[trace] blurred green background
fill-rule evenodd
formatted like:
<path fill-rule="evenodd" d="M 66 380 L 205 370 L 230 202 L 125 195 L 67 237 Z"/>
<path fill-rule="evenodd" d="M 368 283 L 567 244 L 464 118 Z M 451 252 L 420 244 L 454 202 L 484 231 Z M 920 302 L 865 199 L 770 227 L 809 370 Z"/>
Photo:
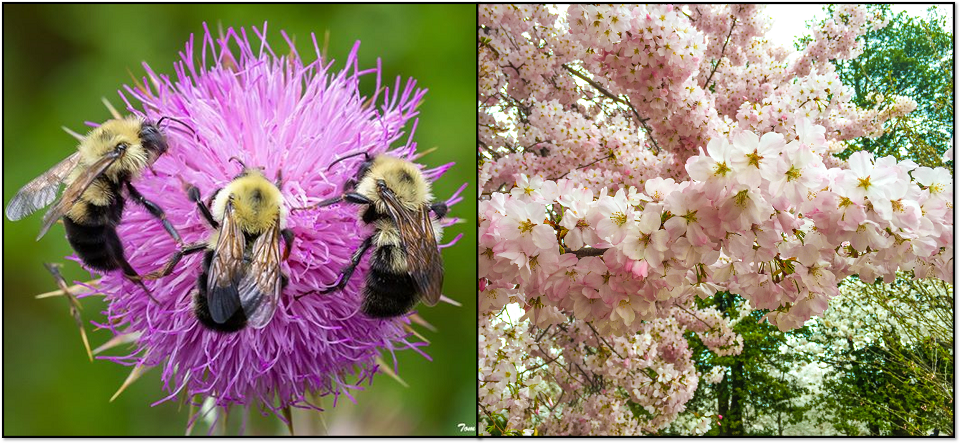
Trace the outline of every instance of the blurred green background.
<path fill-rule="evenodd" d="M 435 185 L 435 195 L 446 198 L 467 181 L 466 200 L 451 211 L 466 221 L 446 230 L 445 241 L 462 232 L 460 244 L 443 252 L 447 266 L 444 293 L 464 304 L 459 308 L 444 304 L 420 310 L 423 317 L 437 328 L 437 332 L 422 331 L 431 342 L 427 349 L 433 363 L 410 351 L 399 353 L 400 376 L 410 385 L 408 389 L 381 373 L 367 391 L 357 393 L 357 407 L 346 401 L 324 413 L 295 412 L 296 433 L 320 433 L 393 435 L 414 434 L 475 435 L 460 431 L 458 424 L 476 425 L 475 201 L 475 87 L 475 5 L 195 5 L 4 5 L 3 10 L 3 200 L 4 206 L 22 185 L 74 151 L 75 141 L 60 129 L 62 125 L 84 132 L 83 120 L 102 121 L 110 117 L 100 100 L 103 96 L 120 103 L 115 91 L 131 81 L 128 70 L 142 77 L 141 61 L 147 61 L 156 72 L 173 75 L 172 65 L 191 33 L 201 36 L 204 20 L 212 29 L 269 24 L 269 42 L 275 47 L 285 47 L 279 29 L 295 37 L 299 51 L 311 60 L 310 32 L 315 32 L 322 45 L 324 33 L 330 31 L 328 55 L 341 65 L 354 42 L 361 39 L 360 67 L 374 67 L 377 56 L 383 59 L 384 79 L 413 77 L 429 91 L 421 108 L 416 138 L 421 149 L 440 147 L 420 161 L 432 166 L 454 161 L 457 165 Z M 107 361 L 88 361 L 64 298 L 35 300 L 33 296 L 56 288 L 41 264 L 45 261 L 64 262 L 67 280 L 89 280 L 89 274 L 62 258 L 71 252 L 58 225 L 38 243 L 34 241 L 42 219 L 39 213 L 17 223 L 3 222 L 3 435 L 183 435 L 188 411 L 172 401 L 152 408 L 149 404 L 163 397 L 158 371 L 150 371 L 113 402 L 107 402 L 124 380 L 130 369 Z M 252 412 L 246 434 L 287 434 L 278 419 Z M 103 302 L 89 298 L 84 301 L 84 320 L 102 319 Z M 86 326 L 93 347 L 103 343 L 111 334 Z M 240 412 L 230 415 L 230 433 L 236 433 Z M 204 433 L 206 425 L 198 424 L 193 434 Z M 364 92 L 372 92 L 371 78 Z"/>

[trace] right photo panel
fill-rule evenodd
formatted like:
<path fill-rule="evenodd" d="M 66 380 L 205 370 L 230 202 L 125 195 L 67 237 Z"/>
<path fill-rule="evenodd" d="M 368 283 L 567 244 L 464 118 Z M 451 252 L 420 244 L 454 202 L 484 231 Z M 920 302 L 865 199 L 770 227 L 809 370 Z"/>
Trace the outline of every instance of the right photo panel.
<path fill-rule="evenodd" d="M 481 436 L 954 436 L 954 7 L 945 5 L 709 5 L 482 5 L 478 6 L 478 431 Z"/>

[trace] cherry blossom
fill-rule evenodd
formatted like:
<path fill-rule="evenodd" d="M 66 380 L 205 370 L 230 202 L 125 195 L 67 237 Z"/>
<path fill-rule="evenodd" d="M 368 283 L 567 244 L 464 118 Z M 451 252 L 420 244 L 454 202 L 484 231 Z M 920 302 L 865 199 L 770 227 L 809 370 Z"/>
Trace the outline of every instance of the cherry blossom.
<path fill-rule="evenodd" d="M 897 96 L 886 97 L 878 108 L 858 109 L 829 60 L 855 58 L 863 49 L 856 38 L 884 24 L 857 5 L 840 5 L 803 50 L 793 53 L 762 38 L 771 26 L 760 5 L 479 5 L 478 153 L 481 185 L 479 219 L 481 302 L 480 423 L 505 423 L 505 433 L 634 435 L 658 432 L 676 420 L 700 379 L 717 380 L 718 374 L 697 374 L 690 364 L 685 332 L 694 334 L 716 355 L 737 355 L 744 343 L 731 326 L 738 321 L 710 308 L 699 308 L 697 301 L 725 290 L 742 296 L 752 309 L 769 310 L 764 319 L 788 331 L 825 312 L 842 279 L 855 275 L 865 282 L 894 278 L 898 270 L 953 281 L 952 175 L 945 168 L 919 168 L 911 162 L 857 152 L 846 162 L 834 157 L 852 138 L 881 136 L 887 123 L 914 110 L 916 102 Z M 687 429 L 703 433 L 713 420 L 685 420 Z"/>

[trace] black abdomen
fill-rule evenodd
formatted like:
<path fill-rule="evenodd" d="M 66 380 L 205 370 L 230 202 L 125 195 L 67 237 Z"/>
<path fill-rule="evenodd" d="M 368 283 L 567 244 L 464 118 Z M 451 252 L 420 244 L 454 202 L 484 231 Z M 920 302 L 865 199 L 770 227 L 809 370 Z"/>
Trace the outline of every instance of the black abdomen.
<path fill-rule="evenodd" d="M 197 291 L 194 300 L 194 312 L 199 322 L 208 329 L 227 333 L 236 332 L 243 329 L 247 324 L 247 319 L 244 313 L 243 309 L 239 309 L 229 318 L 223 323 L 217 323 L 212 317 L 207 300 L 208 291 L 207 286 L 210 265 L 214 254 L 214 250 L 207 250 L 204 256 L 200 275 L 198 276 Z M 289 281 L 287 275 L 281 274 L 281 290 L 286 287 Z"/>
<path fill-rule="evenodd" d="M 85 201 L 80 203 L 86 205 L 86 219 L 82 224 L 73 220 L 68 216 L 63 217 L 66 236 L 71 246 L 80 258 L 88 267 L 101 272 L 111 271 L 122 268 L 129 268 L 125 256 L 122 244 L 116 232 L 116 227 L 120 222 L 125 201 L 115 192 L 114 197 L 108 206 L 97 206 Z M 123 269 L 128 273 L 133 269 Z"/>
<path fill-rule="evenodd" d="M 419 296 L 415 282 L 405 270 L 399 272 L 391 266 L 393 254 L 397 253 L 395 246 L 382 246 L 375 251 L 370 261 L 370 267 L 363 292 L 364 299 L 361 310 L 368 316 L 378 318 L 396 317 L 405 314 L 411 310 L 418 301 Z"/>
<path fill-rule="evenodd" d="M 198 289 L 194 301 L 194 311 L 197 318 L 201 324 L 209 329 L 224 332 L 235 332 L 241 330 L 246 326 L 247 320 L 242 309 L 238 309 L 225 323 L 218 323 L 212 318 L 207 301 L 207 285 L 209 270 L 212 260 L 214 254 L 214 250 L 207 250 L 205 254 L 197 285 Z"/>

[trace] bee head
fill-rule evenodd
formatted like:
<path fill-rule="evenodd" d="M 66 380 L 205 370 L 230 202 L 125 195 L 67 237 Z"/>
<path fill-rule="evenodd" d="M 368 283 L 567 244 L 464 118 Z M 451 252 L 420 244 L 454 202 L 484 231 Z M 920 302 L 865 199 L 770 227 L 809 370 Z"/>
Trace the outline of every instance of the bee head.
<path fill-rule="evenodd" d="M 245 168 L 241 174 L 236 177 L 215 196 L 212 209 L 215 219 L 222 220 L 228 203 L 232 206 L 235 219 L 244 232 L 252 234 L 258 234 L 264 232 L 278 222 L 284 226 L 286 214 L 283 204 L 283 198 L 279 189 L 264 176 L 260 169 L 250 168 Z"/>
<path fill-rule="evenodd" d="M 168 146 L 165 138 L 160 131 L 158 125 L 148 123 L 144 123 L 141 128 L 139 135 L 143 148 L 154 161 L 168 151 Z"/>
<path fill-rule="evenodd" d="M 227 161 L 235 161 L 240 165 L 241 169 L 239 173 L 233 178 L 234 180 L 245 177 L 249 175 L 254 174 L 265 177 L 264 172 L 265 168 L 261 166 L 255 167 L 247 167 L 243 161 L 239 158 L 235 156 L 231 156 Z"/>
<path fill-rule="evenodd" d="M 357 185 L 357 192 L 371 199 L 384 198 L 388 197 L 412 209 L 416 209 L 428 202 L 432 201 L 432 196 L 430 192 L 430 184 L 425 178 L 422 173 L 413 163 L 394 157 L 386 155 L 380 155 L 373 158 L 369 165 L 365 169 Z"/>

